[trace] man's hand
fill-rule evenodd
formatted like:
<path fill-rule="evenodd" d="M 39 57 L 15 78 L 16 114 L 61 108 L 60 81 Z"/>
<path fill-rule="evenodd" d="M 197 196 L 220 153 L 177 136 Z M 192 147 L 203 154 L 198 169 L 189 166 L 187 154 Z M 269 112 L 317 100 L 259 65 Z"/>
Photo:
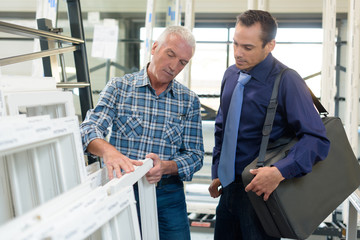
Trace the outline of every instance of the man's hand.
<path fill-rule="evenodd" d="M 263 200 L 267 201 L 271 193 L 277 188 L 279 184 L 284 178 L 280 172 L 276 167 L 260 167 L 262 168 L 255 169 L 251 169 L 250 172 L 251 174 L 255 175 L 254 179 L 246 186 L 245 190 L 246 192 L 251 191 L 255 192 L 260 197 L 263 193 L 264 195 Z"/>
<path fill-rule="evenodd" d="M 113 172 L 115 171 L 115 176 L 119 178 L 122 176 L 121 170 L 122 170 L 126 173 L 129 173 L 134 171 L 135 170 L 134 165 L 139 166 L 143 164 L 143 162 L 135 160 L 133 160 L 120 153 L 120 152 L 116 150 L 116 151 L 106 153 L 103 155 L 103 159 L 105 164 L 108 171 L 108 175 L 110 180 L 114 178 L 114 176 Z"/>
<path fill-rule="evenodd" d="M 134 160 L 128 158 L 122 154 L 113 146 L 109 143 L 102 139 L 95 139 L 90 142 L 86 150 L 93 154 L 103 158 L 105 164 L 108 171 L 108 176 L 110 180 L 114 178 L 114 170 L 116 175 L 119 179 L 122 175 L 121 170 L 125 171 L 125 173 L 129 173 L 135 170 L 134 165 L 139 166 L 143 164 L 143 162 Z"/>
<path fill-rule="evenodd" d="M 146 175 L 147 181 L 151 184 L 159 182 L 164 174 L 177 175 L 178 175 L 178 168 L 176 162 L 172 160 L 167 160 L 165 161 L 160 159 L 160 157 L 156 154 L 154 153 L 150 153 L 146 155 L 146 158 L 151 158 L 153 161 L 153 168 L 150 169 Z"/>
<path fill-rule="evenodd" d="M 146 175 L 147 181 L 151 184 L 156 183 L 160 181 L 163 174 L 163 170 L 162 165 L 163 161 L 161 161 L 158 155 L 153 153 L 151 153 L 146 155 L 146 158 L 151 158 L 153 161 L 153 168 L 150 169 Z"/>
<path fill-rule="evenodd" d="M 215 198 L 219 197 L 222 193 L 221 183 L 219 179 L 217 178 L 213 180 L 208 189 L 211 197 Z M 220 186 L 220 190 L 219 188 Z"/>

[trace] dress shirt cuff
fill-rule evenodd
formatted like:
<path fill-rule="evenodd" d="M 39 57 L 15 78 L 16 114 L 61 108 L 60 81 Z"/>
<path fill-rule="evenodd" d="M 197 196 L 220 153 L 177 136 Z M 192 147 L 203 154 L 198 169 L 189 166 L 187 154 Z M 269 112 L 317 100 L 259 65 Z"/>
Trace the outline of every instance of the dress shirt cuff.
<path fill-rule="evenodd" d="M 215 147 L 217 146 L 213 147 L 212 166 L 212 170 L 211 168 L 212 174 L 212 179 L 214 179 L 218 178 L 218 168 L 220 157 L 221 150 L 217 147 Z M 219 146 L 221 146 L 220 143 Z"/>
<path fill-rule="evenodd" d="M 212 176 L 211 174 L 212 177 L 212 180 L 218 178 L 218 161 L 217 163 L 212 165 L 212 170 L 211 168 L 212 172 Z"/>
<path fill-rule="evenodd" d="M 301 171 L 299 167 L 297 166 L 295 162 L 288 160 L 290 159 L 285 158 L 275 163 L 273 166 L 277 167 L 280 172 L 285 179 L 290 179 L 296 176 L 297 176 L 301 175 Z"/>

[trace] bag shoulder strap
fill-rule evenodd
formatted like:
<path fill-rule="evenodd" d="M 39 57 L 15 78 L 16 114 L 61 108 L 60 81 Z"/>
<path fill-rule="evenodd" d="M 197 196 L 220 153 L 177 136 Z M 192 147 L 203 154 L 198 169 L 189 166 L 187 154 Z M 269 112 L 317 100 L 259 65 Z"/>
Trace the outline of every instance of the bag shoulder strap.
<path fill-rule="evenodd" d="M 262 139 L 260 147 L 259 155 L 258 160 L 256 166 L 257 168 L 265 166 L 264 165 L 266 152 L 270 136 L 272 129 L 275 116 L 278 103 L 277 97 L 278 95 L 279 86 L 281 78 L 284 72 L 290 68 L 283 68 L 278 75 L 275 80 L 269 105 L 268 104 L 266 115 L 262 132 Z"/>
<path fill-rule="evenodd" d="M 280 71 L 280 72 L 276 78 L 274 84 L 272 93 L 269 105 L 268 105 L 264 124 L 262 132 L 263 135 L 260 147 L 258 161 L 256 165 L 257 168 L 265 166 L 264 165 L 266 152 L 268 145 L 269 140 L 272 129 L 275 116 L 278 103 L 277 98 L 278 94 L 279 86 L 283 73 L 288 70 L 292 70 L 289 68 L 285 68 Z M 308 89 L 310 92 L 313 102 L 319 113 L 319 114 L 327 116 L 325 115 L 329 114 L 317 98 L 313 93 L 309 87 Z"/>
<path fill-rule="evenodd" d="M 327 110 L 324 107 L 318 99 L 313 93 L 309 87 L 308 90 L 309 90 L 314 104 L 320 115 L 324 115 L 327 116 L 328 114 Z"/>

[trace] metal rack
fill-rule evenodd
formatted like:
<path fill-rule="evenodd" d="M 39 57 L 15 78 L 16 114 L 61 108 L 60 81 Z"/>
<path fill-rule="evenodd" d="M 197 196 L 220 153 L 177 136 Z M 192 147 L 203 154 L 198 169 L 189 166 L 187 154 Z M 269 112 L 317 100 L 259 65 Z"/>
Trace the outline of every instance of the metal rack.
<path fill-rule="evenodd" d="M 72 83 L 68 82 L 64 83 L 58 83 L 57 87 L 62 88 L 79 88 L 80 103 L 82 119 L 85 118 L 87 110 L 93 107 L 92 95 L 91 90 L 89 72 L 85 42 L 81 10 L 80 5 L 80 0 L 67 0 L 68 14 L 71 32 L 71 37 L 59 35 L 58 34 L 47 31 L 30 28 L 0 21 L 0 31 L 33 38 L 38 38 L 42 41 L 63 43 L 71 46 L 60 47 L 53 49 L 44 50 L 37 52 L 4 58 L 0 59 L 0 66 L 3 66 L 41 58 L 45 59 L 50 57 L 68 52 L 73 52 L 76 71 L 77 81 L 76 83 Z M 57 62 L 55 63 L 51 62 L 51 66 L 45 65 L 44 64 L 45 72 L 51 72 L 48 68 L 57 67 Z"/>

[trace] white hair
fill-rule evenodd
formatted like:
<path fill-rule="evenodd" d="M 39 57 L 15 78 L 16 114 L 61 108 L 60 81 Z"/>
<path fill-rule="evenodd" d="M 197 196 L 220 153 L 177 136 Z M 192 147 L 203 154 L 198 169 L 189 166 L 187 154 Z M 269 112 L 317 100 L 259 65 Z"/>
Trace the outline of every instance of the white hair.
<path fill-rule="evenodd" d="M 158 38 L 157 40 L 159 48 L 162 44 L 163 44 L 168 36 L 172 34 L 175 34 L 179 36 L 184 40 L 186 41 L 188 45 L 192 47 L 193 51 L 194 52 L 195 52 L 196 42 L 194 36 L 191 31 L 187 28 L 182 26 L 168 26 Z"/>

